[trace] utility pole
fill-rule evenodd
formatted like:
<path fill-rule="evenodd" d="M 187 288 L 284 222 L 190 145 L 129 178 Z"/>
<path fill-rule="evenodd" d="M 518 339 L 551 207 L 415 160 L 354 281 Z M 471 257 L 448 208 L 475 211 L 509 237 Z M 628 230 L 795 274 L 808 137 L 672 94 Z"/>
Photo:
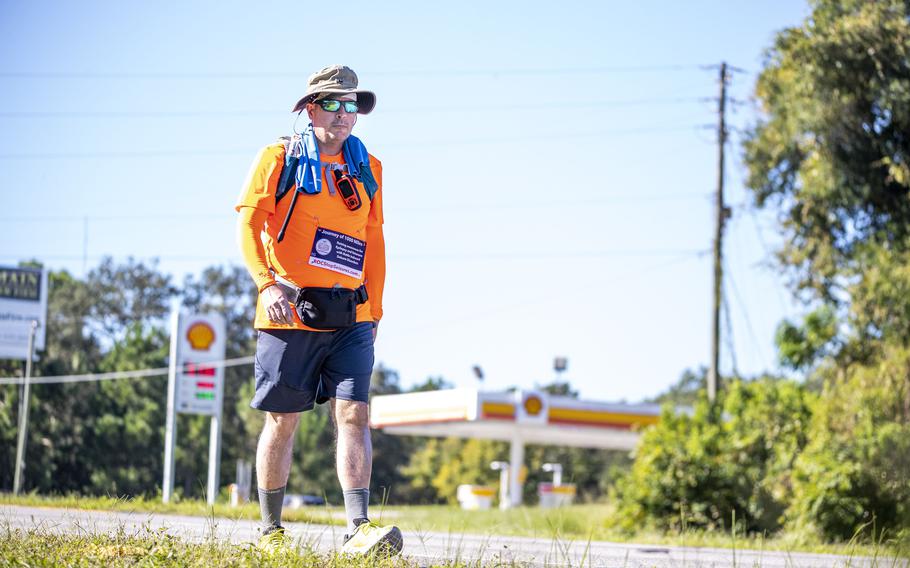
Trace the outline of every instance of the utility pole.
<path fill-rule="evenodd" d="M 707 392 L 709 401 L 714 402 L 717 396 L 719 377 L 720 312 L 721 306 L 722 282 L 722 241 L 724 224 L 728 211 L 724 204 L 723 192 L 724 180 L 724 154 L 726 138 L 725 115 L 726 102 L 727 64 L 722 62 L 720 68 L 720 86 L 719 109 L 717 186 L 716 201 L 716 226 L 713 250 L 714 270 L 712 317 L 711 361 L 707 379 Z"/>

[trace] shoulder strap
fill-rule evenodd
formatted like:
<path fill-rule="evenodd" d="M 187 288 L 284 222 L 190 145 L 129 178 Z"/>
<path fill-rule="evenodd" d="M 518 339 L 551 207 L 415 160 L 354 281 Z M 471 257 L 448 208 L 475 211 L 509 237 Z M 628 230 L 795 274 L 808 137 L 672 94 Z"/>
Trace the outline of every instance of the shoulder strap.
<path fill-rule="evenodd" d="M 276 205 L 290 191 L 296 189 L 296 175 L 300 159 L 300 156 L 289 156 L 289 149 L 292 137 L 284 136 L 277 140 L 283 144 L 285 152 L 284 163 L 280 176 L 276 192 Z M 363 184 L 368 196 L 369 200 L 373 200 L 378 184 L 373 176 L 371 171 L 368 156 L 366 162 L 359 164 L 359 173 L 358 180 Z M 347 151 L 346 158 L 348 158 Z"/>
<path fill-rule="evenodd" d="M 295 188 L 295 180 L 297 168 L 299 161 L 299 157 L 288 157 L 288 152 L 291 138 L 286 136 L 278 139 L 283 144 L 285 152 L 284 164 L 279 179 L 276 195 L 276 204 L 291 190 Z"/>

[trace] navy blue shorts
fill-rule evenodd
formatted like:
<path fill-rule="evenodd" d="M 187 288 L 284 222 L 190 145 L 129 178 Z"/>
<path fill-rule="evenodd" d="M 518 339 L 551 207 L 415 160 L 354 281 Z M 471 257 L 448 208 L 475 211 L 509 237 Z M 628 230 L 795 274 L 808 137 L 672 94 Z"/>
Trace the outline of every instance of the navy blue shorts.
<path fill-rule="evenodd" d="M 345 329 L 329 332 L 283 329 L 259 330 L 254 364 L 256 388 L 251 407 L 264 411 L 287 413 L 307 411 L 331 398 L 367 402 L 374 359 L 373 327 L 371 322 L 362 322 Z"/>

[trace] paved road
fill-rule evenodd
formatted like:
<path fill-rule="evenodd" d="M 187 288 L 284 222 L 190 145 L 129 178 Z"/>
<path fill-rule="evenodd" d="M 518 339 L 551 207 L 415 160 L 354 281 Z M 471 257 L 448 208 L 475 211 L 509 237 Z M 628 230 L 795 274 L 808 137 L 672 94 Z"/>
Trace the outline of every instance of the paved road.
<path fill-rule="evenodd" d="M 560 541 L 520 537 L 490 536 L 428 532 L 404 532 L 404 554 L 421 565 L 456 560 L 516 563 L 520 565 L 555 567 L 564 566 L 690 568 L 726 567 L 799 568 L 845 567 L 858 568 L 910 568 L 909 560 L 857 558 L 843 556 L 761 551 L 653 546 L 606 542 Z M 0 530 L 21 528 L 60 533 L 114 533 L 122 528 L 128 534 L 145 534 L 147 530 L 167 529 L 168 534 L 191 541 L 202 541 L 214 536 L 221 541 L 236 543 L 251 542 L 258 539 L 257 523 L 252 521 L 129 512 L 108 512 L 10 506 L 0 506 Z M 301 543 L 323 553 L 340 549 L 343 527 L 288 522 L 287 529 Z"/>

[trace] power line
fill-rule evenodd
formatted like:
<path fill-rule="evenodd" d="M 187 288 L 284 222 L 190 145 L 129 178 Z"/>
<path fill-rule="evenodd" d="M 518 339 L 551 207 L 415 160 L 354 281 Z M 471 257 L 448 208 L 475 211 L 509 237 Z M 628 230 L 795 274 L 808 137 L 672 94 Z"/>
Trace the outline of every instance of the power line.
<path fill-rule="evenodd" d="M 397 256 L 393 255 L 389 258 L 401 260 L 459 260 L 463 259 L 474 260 L 526 260 L 549 259 L 579 259 L 599 257 L 629 257 L 646 256 L 699 257 L 707 254 L 711 251 L 691 249 L 687 250 L 675 249 L 611 249 L 605 250 L 576 251 L 572 252 L 558 251 L 552 251 L 529 253 L 514 252 L 498 253 L 466 253 L 444 254 L 433 253 L 422 255 L 405 255 Z"/>
<path fill-rule="evenodd" d="M 133 371 L 120 371 L 101 373 L 95 373 L 75 375 L 64 375 L 37 377 L 33 377 L 29 380 L 29 384 L 56 384 L 82 382 L 90 382 L 123 379 L 144 378 L 168 375 L 169 367 L 160 367 Z M 224 368 L 250 364 L 254 362 L 254 356 L 247 356 L 219 361 L 206 362 L 206 366 Z M 24 377 L 4 378 L 0 379 L 0 385 L 24 384 Z"/>
<path fill-rule="evenodd" d="M 533 297 L 529 297 L 491 309 L 484 310 L 480 313 L 472 313 L 468 310 L 463 310 L 470 315 L 436 320 L 428 323 L 403 329 L 399 334 L 404 335 L 421 332 L 439 327 L 446 327 L 486 319 L 496 315 L 533 306 L 542 306 L 542 298 L 538 295 Z M 695 256 L 688 255 L 675 257 L 641 269 L 610 277 L 610 282 L 614 284 L 656 270 L 706 256 L 711 252 L 706 250 Z M 584 298 L 592 294 L 597 295 L 603 290 L 599 283 L 595 286 L 577 288 L 573 290 L 572 297 L 577 298 Z"/>
<path fill-rule="evenodd" d="M 732 375 L 737 378 L 739 375 L 735 351 L 735 347 L 733 339 L 733 329 L 731 317 L 731 311 L 729 305 L 727 294 L 722 294 L 722 302 L 725 324 L 725 340 L 732 366 Z"/>
<path fill-rule="evenodd" d="M 748 332 L 754 348 L 761 358 L 765 368 L 769 368 L 764 350 L 758 340 L 743 300 L 740 295 L 733 279 L 731 271 L 728 264 L 724 260 L 724 269 L 734 297 L 740 308 Z"/>
<path fill-rule="evenodd" d="M 98 111 L 77 110 L 73 111 L 0 111 L 0 117 L 9 119 L 22 118 L 32 119 L 37 118 L 59 119 L 64 118 L 155 118 L 205 118 L 287 116 L 291 114 L 285 111 L 273 110 L 225 110 L 221 111 L 209 110 L 141 111 Z M 476 105 L 449 106 L 434 106 L 398 108 L 383 108 L 383 114 L 442 112 L 491 112 L 541 110 L 566 107 L 566 102 L 552 102 L 533 104 Z M 572 108 L 603 108 L 669 104 L 688 104 L 709 101 L 710 97 L 673 97 L 669 98 L 637 99 L 571 102 Z"/>
<path fill-rule="evenodd" d="M 247 149 L 206 150 L 161 150 L 127 151 L 63 152 L 52 154 L 54 159 L 115 158 L 143 158 L 166 157 L 194 157 L 255 154 L 256 150 L 248 148 Z M 46 153 L 9 153 L 0 155 L 0 160 L 30 160 L 35 159 L 46 160 L 50 156 Z"/>
<path fill-rule="evenodd" d="M 667 132 L 677 132 L 688 131 L 707 127 L 701 124 L 691 125 L 681 126 L 657 126 L 569 133 L 550 134 L 544 133 L 524 136 L 477 138 L 454 140 L 431 140 L 420 142 L 395 142 L 382 144 L 383 148 L 422 148 L 431 147 L 493 144 L 532 140 L 556 140 L 641 134 Z M 187 157 L 230 155 L 253 155 L 258 148 L 209 150 L 173 150 L 66 152 L 53 154 L 53 159 L 120 158 Z M 30 160 L 34 159 L 47 160 L 48 153 L 8 153 L 0 155 L 0 160 Z"/>
<path fill-rule="evenodd" d="M 122 222 L 176 220 L 184 219 L 193 221 L 194 225 L 198 225 L 200 221 L 216 221 L 221 222 L 227 219 L 233 220 L 229 213 L 195 214 L 176 214 L 122 215 L 47 215 L 25 216 L 0 216 L 0 222 L 11 223 L 44 223 L 81 222 L 87 220 L 93 222 Z M 595 205 L 628 202 L 672 201 L 699 198 L 707 198 L 707 194 L 690 192 L 677 194 L 641 194 L 605 196 L 599 199 L 564 201 L 542 201 L 536 202 L 485 204 L 483 209 L 494 209 L 565 208 L 590 207 Z M 441 205 L 447 210 L 467 209 L 476 210 L 476 205 L 460 203 L 458 204 L 446 204 L 422 207 L 397 206 L 389 209 L 399 212 L 426 211 L 437 211 Z"/>
<path fill-rule="evenodd" d="M 505 69 L 435 69 L 413 70 L 364 70 L 359 74 L 363 77 L 399 77 L 403 76 L 440 77 L 491 76 L 495 77 L 514 76 L 580 75 L 622 73 L 639 73 L 702 70 L 710 68 L 700 64 L 658 64 L 654 65 L 622 66 L 603 66 L 572 68 L 527 68 Z M 158 72 L 90 71 L 1 71 L 0 79 L 54 79 L 61 80 L 84 79 L 109 79 L 120 80 L 143 79 L 172 79 L 185 80 L 208 79 L 246 79 L 293 78 L 306 79 L 308 73 L 281 71 L 234 71 L 212 72 L 193 71 L 183 72 L 166 71 Z"/>
<path fill-rule="evenodd" d="M 55 223 L 71 221 L 82 221 L 86 219 L 93 222 L 116 221 L 157 220 L 171 220 L 182 219 L 193 220 L 194 224 L 201 219 L 212 220 L 222 220 L 228 217 L 229 213 L 195 214 L 181 214 L 177 213 L 171 214 L 127 215 L 47 215 L 25 216 L 0 216 L 0 222 L 50 222 Z"/>
<path fill-rule="evenodd" d="M 673 201 L 691 199 L 703 199 L 709 196 L 704 193 L 695 193 L 690 192 L 677 194 L 641 194 L 604 196 L 600 198 L 587 200 L 581 199 L 570 202 L 562 201 L 549 201 L 527 202 L 512 204 L 503 203 L 497 204 L 484 204 L 484 210 L 493 210 L 506 209 L 510 210 L 544 208 L 549 210 L 556 209 L 570 209 L 580 207 L 586 208 L 597 205 L 632 202 Z M 407 206 L 396 207 L 394 210 L 398 212 L 425 211 L 438 211 L 440 207 L 445 207 L 446 211 L 464 209 L 477 210 L 477 206 L 473 204 L 460 203 L 456 204 L 441 204 L 411 207 Z"/>
<path fill-rule="evenodd" d="M 765 265 L 771 265 L 775 255 L 766 239 L 756 212 L 756 208 L 749 203 L 748 191 L 744 197 L 743 202 L 739 209 L 747 211 L 753 224 L 758 242 L 764 253 L 764 260 L 767 264 Z M 786 303 L 782 293 L 780 287 L 775 287 L 775 294 L 782 312 L 787 312 Z M 736 152 L 730 152 L 737 169 L 742 172 L 747 170 L 746 166 L 742 161 Z M 728 142 L 732 145 L 732 141 Z"/>
<path fill-rule="evenodd" d="M 561 259 L 579 259 L 603 257 L 634 257 L 677 256 L 696 257 L 705 255 L 710 251 L 693 249 L 607 249 L 569 252 L 559 251 L 503 253 L 477 253 L 473 252 L 457 253 L 438 253 L 390 255 L 390 259 L 399 261 L 458 260 L 531 260 L 556 258 Z M 13 261 L 24 258 L 37 258 L 41 260 L 68 261 L 87 259 L 97 261 L 112 255 L 90 255 L 86 257 L 82 255 L 50 255 L 18 253 L 14 256 L 0 254 L 0 260 Z M 173 262 L 234 261 L 239 260 L 239 255 L 232 257 L 219 257 L 208 255 L 157 255 L 148 258 Z"/>

